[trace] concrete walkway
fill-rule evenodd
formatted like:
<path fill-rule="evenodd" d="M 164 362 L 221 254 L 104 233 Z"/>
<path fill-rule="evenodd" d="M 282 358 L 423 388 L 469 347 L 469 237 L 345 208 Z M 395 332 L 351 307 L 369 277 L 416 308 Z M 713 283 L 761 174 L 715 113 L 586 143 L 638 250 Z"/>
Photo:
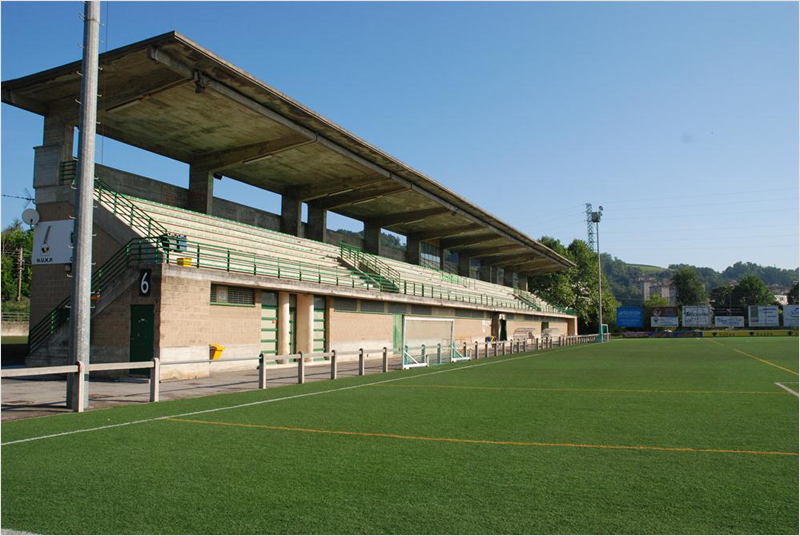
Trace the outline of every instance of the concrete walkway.
<path fill-rule="evenodd" d="M 3 422 L 24 418 L 36 417 L 68 412 L 65 403 L 66 384 L 65 375 L 55 375 L 24 378 L 2 378 L 2 411 L 0 415 Z M 207 378 L 162 382 L 160 388 L 160 397 L 162 401 L 206 396 L 215 394 L 254 390 L 258 388 L 258 371 L 255 365 L 252 370 L 213 373 Z M 89 410 L 128 404 L 149 403 L 149 378 L 129 377 L 117 380 L 92 379 L 89 388 Z M 267 388 L 297 384 L 297 367 L 276 367 L 267 371 Z M 306 363 L 306 382 L 330 380 L 330 362 Z M 340 361 L 338 365 L 338 378 L 358 376 L 358 361 Z M 382 358 L 365 360 L 365 371 L 367 375 L 380 374 L 382 369 Z M 402 367 L 401 358 L 389 359 L 389 370 L 396 370 Z"/>

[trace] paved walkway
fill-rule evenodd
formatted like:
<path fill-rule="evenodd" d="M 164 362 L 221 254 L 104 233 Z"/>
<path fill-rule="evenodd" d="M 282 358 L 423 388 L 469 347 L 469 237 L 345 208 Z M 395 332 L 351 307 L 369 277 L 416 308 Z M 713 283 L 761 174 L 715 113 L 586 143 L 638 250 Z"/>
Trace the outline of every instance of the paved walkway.
<path fill-rule="evenodd" d="M 0 415 L 3 422 L 24 418 L 36 417 L 68 412 L 65 403 L 66 384 L 65 375 L 55 375 L 24 378 L 2 378 L 2 411 Z M 258 371 L 256 366 L 251 370 L 212 373 L 209 378 L 162 382 L 160 388 L 160 397 L 162 401 L 258 389 Z M 99 409 L 121 405 L 149 402 L 150 387 L 148 378 L 127 377 L 120 380 L 94 379 L 89 384 L 89 409 Z M 267 368 L 267 388 L 297 384 L 297 367 Z M 306 363 L 306 382 L 330 380 L 330 362 Z M 358 375 L 358 361 L 343 361 L 338 364 L 338 377 L 351 377 Z M 366 375 L 382 373 L 382 358 L 365 360 L 365 371 Z M 401 369 L 401 358 L 389 359 L 389 370 Z"/>

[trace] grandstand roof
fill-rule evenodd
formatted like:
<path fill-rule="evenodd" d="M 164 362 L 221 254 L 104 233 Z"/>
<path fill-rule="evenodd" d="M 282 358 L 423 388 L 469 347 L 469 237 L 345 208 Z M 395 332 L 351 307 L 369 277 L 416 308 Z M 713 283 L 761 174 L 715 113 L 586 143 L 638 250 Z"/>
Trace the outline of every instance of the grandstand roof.
<path fill-rule="evenodd" d="M 391 231 L 429 241 L 438 241 L 443 248 L 468 250 L 491 264 L 533 274 L 559 270 L 573 266 L 570 261 L 447 188 L 231 64 L 174 31 L 101 54 L 100 108 L 101 133 L 121 142 L 177 160 L 206 168 L 254 186 L 312 203 L 348 217 L 373 222 Z M 77 124 L 80 83 L 80 61 L 2 83 L 2 101 L 44 116 L 62 115 L 68 123 Z"/>

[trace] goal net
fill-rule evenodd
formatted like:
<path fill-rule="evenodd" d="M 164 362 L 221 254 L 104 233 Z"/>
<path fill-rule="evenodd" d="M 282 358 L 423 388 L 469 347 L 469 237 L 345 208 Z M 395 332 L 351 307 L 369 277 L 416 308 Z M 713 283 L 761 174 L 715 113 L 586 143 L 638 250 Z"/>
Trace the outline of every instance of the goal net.
<path fill-rule="evenodd" d="M 403 333 L 403 368 L 426 366 L 450 362 L 454 356 L 453 349 L 454 319 L 441 318 L 405 317 Z"/>

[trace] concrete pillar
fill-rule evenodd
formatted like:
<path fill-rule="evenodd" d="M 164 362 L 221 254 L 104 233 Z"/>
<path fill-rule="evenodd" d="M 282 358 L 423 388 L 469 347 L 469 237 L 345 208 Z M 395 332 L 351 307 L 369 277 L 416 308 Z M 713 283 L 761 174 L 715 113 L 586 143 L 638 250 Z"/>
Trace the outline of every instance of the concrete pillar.
<path fill-rule="evenodd" d="M 406 245 L 406 262 L 410 264 L 419 265 L 421 261 L 420 249 L 421 245 L 420 240 L 412 236 L 407 236 Z"/>
<path fill-rule="evenodd" d="M 377 255 L 381 255 L 381 227 L 379 226 L 370 224 L 365 222 L 364 231 L 364 251 L 371 254 Z"/>
<path fill-rule="evenodd" d="M 519 274 L 517 284 L 518 288 L 524 291 L 528 291 L 528 279 L 527 275 Z"/>
<path fill-rule="evenodd" d="M 297 352 L 310 353 L 313 351 L 314 339 L 314 296 L 310 294 L 297 294 L 297 316 L 296 320 L 297 336 Z"/>
<path fill-rule="evenodd" d="M 278 355 L 288 355 L 290 350 L 290 342 L 289 338 L 290 324 L 290 297 L 288 292 L 279 292 L 278 299 Z"/>
<path fill-rule="evenodd" d="M 281 232 L 295 236 L 300 236 L 301 232 L 302 210 L 302 204 L 299 200 L 283 195 L 281 201 Z"/>
<path fill-rule="evenodd" d="M 470 263 L 471 259 L 467 256 L 461 253 L 458 253 L 458 275 L 466 277 L 471 277 Z"/>
<path fill-rule="evenodd" d="M 198 166 L 190 165 L 189 194 L 189 209 L 201 213 L 208 214 L 212 214 L 213 194 L 213 173 L 206 169 Z"/>
<path fill-rule="evenodd" d="M 314 203 L 308 203 L 308 224 L 306 228 L 306 238 L 322 242 L 326 242 L 327 234 L 327 210 Z"/>
<path fill-rule="evenodd" d="M 74 126 L 57 117 L 44 117 L 43 145 L 34 147 L 35 154 L 34 161 L 34 188 L 52 186 L 58 186 L 60 166 L 61 162 L 71 160 L 73 151 Z"/>
<path fill-rule="evenodd" d="M 442 248 L 439 248 L 439 253 L 440 259 L 439 266 L 440 270 L 445 271 L 445 264 L 446 250 Z"/>
<path fill-rule="evenodd" d="M 487 264 L 481 264 L 478 273 L 478 278 L 482 281 L 488 282 L 492 282 L 492 267 Z"/>
<path fill-rule="evenodd" d="M 504 271 L 503 278 L 503 284 L 508 287 L 514 287 L 514 273 L 513 271 L 509 269 L 505 269 Z"/>

